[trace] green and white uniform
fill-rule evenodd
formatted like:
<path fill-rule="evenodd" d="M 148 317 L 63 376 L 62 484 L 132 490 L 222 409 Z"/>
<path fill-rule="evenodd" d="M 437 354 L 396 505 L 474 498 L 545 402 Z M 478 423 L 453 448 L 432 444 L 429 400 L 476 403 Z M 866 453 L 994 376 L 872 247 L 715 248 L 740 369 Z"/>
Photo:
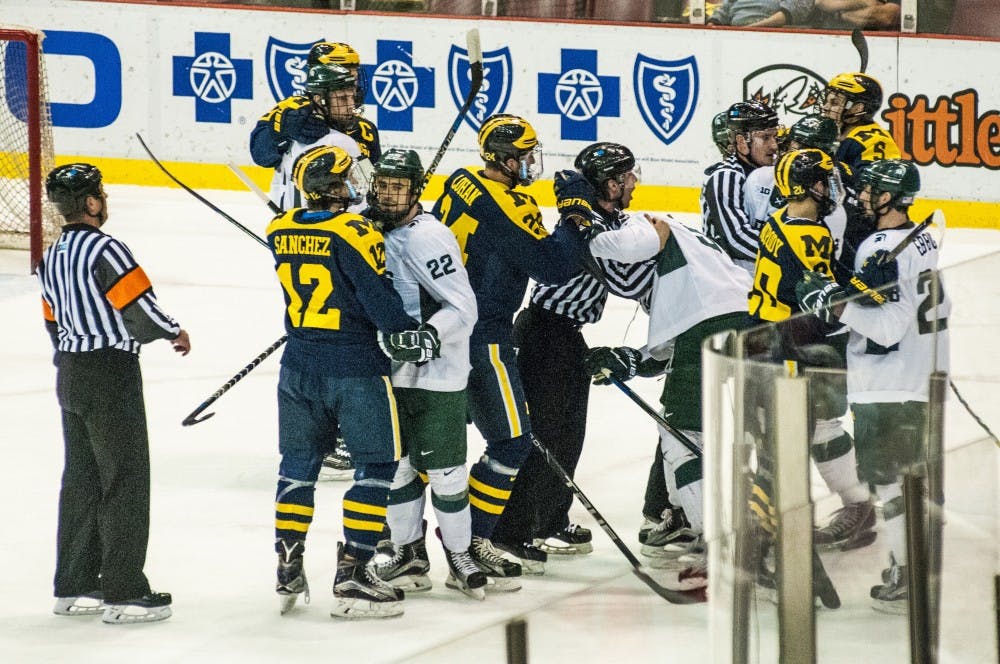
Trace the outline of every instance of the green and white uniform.
<path fill-rule="evenodd" d="M 750 320 L 746 313 L 747 294 L 752 284 L 748 272 L 735 264 L 715 242 L 699 232 L 672 220 L 668 220 L 672 232 L 659 256 L 651 293 L 647 350 L 656 359 L 667 359 L 673 344 L 672 368 L 666 379 L 661 399 L 667 420 L 675 427 L 683 430 L 692 441 L 701 446 L 701 343 L 707 337 L 724 330 L 746 328 Z M 661 443 L 669 494 L 678 500 L 694 530 L 701 532 L 703 526 L 702 479 L 701 460 L 661 426 Z"/>
<path fill-rule="evenodd" d="M 937 270 L 939 251 L 931 234 L 925 231 L 897 257 L 899 283 L 882 306 L 863 306 L 856 302 L 848 302 L 839 320 L 850 328 L 847 358 L 847 390 L 855 420 L 855 440 L 860 478 L 873 484 L 884 506 L 886 540 L 893 558 L 902 564 L 905 558 L 904 527 L 900 478 L 909 465 L 924 459 L 923 437 L 931 372 L 949 370 L 949 339 L 947 327 L 951 304 Z M 894 229 L 877 231 L 860 244 L 856 258 L 857 269 L 877 250 L 893 250 L 913 228 L 912 222 Z"/>
<path fill-rule="evenodd" d="M 422 364 L 393 363 L 392 380 L 397 401 L 404 453 L 392 485 L 387 519 L 396 544 L 407 544 L 421 538 L 424 503 L 424 474 L 431 485 L 432 501 L 445 545 L 450 551 L 464 551 L 469 547 L 471 534 L 466 463 L 466 387 L 470 370 L 469 339 L 477 318 L 476 302 L 454 234 L 431 214 L 421 212 L 416 217 L 385 234 L 387 269 L 408 313 L 416 319 L 435 328 L 441 341 L 441 356 Z"/>

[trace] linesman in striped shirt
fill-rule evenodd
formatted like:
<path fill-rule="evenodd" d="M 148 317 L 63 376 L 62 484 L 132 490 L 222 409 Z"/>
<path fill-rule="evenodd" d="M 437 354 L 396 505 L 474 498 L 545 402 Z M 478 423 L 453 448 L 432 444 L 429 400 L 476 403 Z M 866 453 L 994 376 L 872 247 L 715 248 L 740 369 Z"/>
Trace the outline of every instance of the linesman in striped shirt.
<path fill-rule="evenodd" d="M 584 324 L 599 321 L 609 293 L 634 300 L 649 292 L 655 270 L 654 256 L 662 249 L 669 230 L 664 220 L 622 212 L 629 205 L 641 172 L 632 153 L 625 145 L 601 141 L 584 148 L 575 160 L 576 171 L 559 171 L 555 178 L 555 190 L 562 223 L 573 223 L 573 216 L 584 216 L 593 236 L 577 274 L 563 285 L 536 283 L 531 291 L 529 307 L 518 315 L 515 327 L 520 336 L 517 363 L 523 382 L 533 433 L 571 476 L 574 472 L 584 445 L 590 377 L 583 365 L 587 346 L 580 329 Z M 590 531 L 569 522 L 568 514 L 574 493 L 557 478 L 541 454 L 533 450 L 519 473 L 508 504 L 493 535 L 498 547 L 520 557 L 527 573 L 543 573 L 547 554 L 583 554 L 592 551 Z"/>
<path fill-rule="evenodd" d="M 757 250 L 759 226 L 745 213 L 744 196 L 744 184 L 749 173 L 758 167 L 773 166 L 778 150 L 779 117 L 768 105 L 755 101 L 734 103 L 727 111 L 726 120 L 730 138 L 731 153 L 721 161 L 708 168 L 701 193 L 701 206 L 703 221 L 702 232 L 717 243 L 736 264 L 753 274 Z"/>
<path fill-rule="evenodd" d="M 164 620 L 171 615 L 171 594 L 152 591 L 143 571 L 148 541 L 150 489 L 149 450 L 139 358 L 140 345 L 159 339 L 167 339 L 184 356 L 190 351 L 190 337 L 158 304 L 148 277 L 124 244 L 99 230 L 108 219 L 108 205 L 99 169 L 80 163 L 60 166 L 47 175 L 46 192 L 65 219 L 62 234 L 44 254 L 38 267 L 46 326 L 56 350 L 57 396 L 61 408 L 66 456 L 60 495 L 54 613 L 61 615 L 103 614 L 103 622 L 115 624 Z"/>

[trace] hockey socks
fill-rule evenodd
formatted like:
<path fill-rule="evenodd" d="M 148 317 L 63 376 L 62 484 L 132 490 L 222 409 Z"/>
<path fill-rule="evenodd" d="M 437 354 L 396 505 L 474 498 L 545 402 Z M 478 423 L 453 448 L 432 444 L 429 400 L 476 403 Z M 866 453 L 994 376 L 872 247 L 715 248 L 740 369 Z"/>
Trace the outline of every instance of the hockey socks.
<path fill-rule="evenodd" d="M 517 469 L 504 464 L 484 454 L 477 463 L 471 467 L 469 481 L 469 500 L 471 511 L 472 534 L 479 537 L 490 538 L 509 499 L 517 473 Z"/>
<path fill-rule="evenodd" d="M 275 505 L 275 540 L 304 540 L 313 518 L 315 483 L 284 477 L 279 477 Z"/>
<path fill-rule="evenodd" d="M 345 494 L 343 501 L 343 522 L 347 553 L 361 561 L 367 561 L 375 554 L 377 544 L 382 537 L 385 525 L 390 486 L 397 467 L 396 462 L 358 465 L 355 474 L 356 481 Z"/>

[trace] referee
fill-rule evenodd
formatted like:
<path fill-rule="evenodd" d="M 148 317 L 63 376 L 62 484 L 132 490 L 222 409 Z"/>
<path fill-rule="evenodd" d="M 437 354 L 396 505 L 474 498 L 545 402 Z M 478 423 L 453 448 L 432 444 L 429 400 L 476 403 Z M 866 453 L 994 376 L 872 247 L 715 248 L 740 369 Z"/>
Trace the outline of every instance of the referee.
<path fill-rule="evenodd" d="M 656 267 L 652 258 L 663 248 L 665 222 L 629 216 L 621 211 L 629 205 L 639 174 L 632 152 L 622 144 L 603 142 L 586 147 L 575 159 L 576 172 L 566 170 L 556 175 L 557 203 L 564 219 L 572 214 L 587 215 L 598 234 L 590 241 L 590 265 L 565 284 L 557 286 L 535 283 L 528 308 L 518 315 L 515 328 L 518 357 L 533 433 L 572 477 L 582 450 L 585 434 L 590 378 L 582 363 L 587 347 L 580 327 L 600 320 L 609 293 L 633 300 L 648 291 Z M 592 551 L 590 531 L 569 522 L 568 513 L 574 494 L 548 466 L 543 456 L 534 448 L 515 481 L 510 500 L 493 534 L 495 545 L 521 558 L 526 573 L 543 573 L 547 553 L 577 554 Z"/>
<path fill-rule="evenodd" d="M 98 168 L 80 163 L 57 167 L 47 176 L 47 196 L 65 218 L 62 234 L 45 252 L 38 267 L 46 326 L 56 350 L 57 396 L 61 408 L 65 448 L 65 464 L 60 491 L 54 612 L 58 615 L 103 614 L 103 622 L 117 624 L 164 620 L 171 615 L 171 595 L 152 592 L 143 571 L 148 541 L 150 488 L 149 450 L 139 359 L 140 345 L 160 338 L 170 340 L 175 350 L 186 356 L 190 349 L 189 334 L 160 309 L 147 276 L 124 244 L 99 230 L 108 218 L 107 197 Z"/>

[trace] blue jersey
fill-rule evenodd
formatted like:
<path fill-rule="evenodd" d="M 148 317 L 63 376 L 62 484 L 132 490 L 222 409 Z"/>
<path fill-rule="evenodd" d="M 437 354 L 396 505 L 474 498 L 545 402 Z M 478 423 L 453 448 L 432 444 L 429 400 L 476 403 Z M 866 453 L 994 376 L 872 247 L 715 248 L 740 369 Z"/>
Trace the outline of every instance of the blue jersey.
<path fill-rule="evenodd" d="M 524 300 L 529 278 L 541 283 L 561 284 L 575 276 L 581 268 L 585 241 L 575 224 L 560 224 L 551 236 L 543 226 L 541 214 L 533 197 L 487 178 L 482 169 L 458 169 L 446 181 L 443 194 L 434 207 L 433 214 L 449 227 L 457 239 L 477 303 L 479 316 L 471 337 L 471 344 L 511 343 L 513 316 Z"/>
<path fill-rule="evenodd" d="M 267 229 L 268 244 L 275 258 L 275 268 L 283 289 L 286 306 L 285 321 L 288 343 L 282 358 L 282 364 L 300 372 L 336 377 L 389 375 L 390 362 L 378 346 L 377 329 L 387 333 L 417 328 L 418 323 L 406 314 L 403 304 L 386 274 L 384 238 L 370 220 L 356 214 L 294 209 L 274 218 Z"/>

